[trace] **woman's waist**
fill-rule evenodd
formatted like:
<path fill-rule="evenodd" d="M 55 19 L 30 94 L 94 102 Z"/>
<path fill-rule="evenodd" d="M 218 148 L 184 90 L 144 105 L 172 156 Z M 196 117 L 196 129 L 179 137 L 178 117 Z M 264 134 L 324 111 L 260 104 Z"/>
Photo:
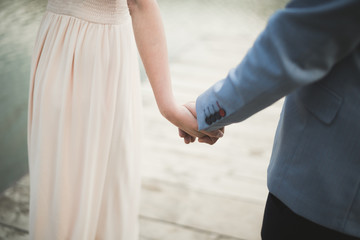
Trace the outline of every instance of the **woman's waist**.
<path fill-rule="evenodd" d="M 129 10 L 126 4 L 122 4 L 127 1 L 103 0 L 104 1 L 93 0 L 71 1 L 61 0 L 48 0 L 47 10 L 55 13 L 68 15 L 72 16 L 91 22 L 103 24 L 121 24 L 128 21 L 130 17 Z"/>

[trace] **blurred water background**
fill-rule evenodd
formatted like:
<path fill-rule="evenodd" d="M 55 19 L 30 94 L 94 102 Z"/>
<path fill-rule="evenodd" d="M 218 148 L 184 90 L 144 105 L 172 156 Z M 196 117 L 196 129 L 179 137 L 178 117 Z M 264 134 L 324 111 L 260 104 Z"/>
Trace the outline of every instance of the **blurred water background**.
<path fill-rule="evenodd" d="M 31 53 L 37 29 L 43 12 L 46 6 L 46 1 L 8 0 L 1 0 L 0 3 L 0 179 L 0 193 L 16 180 L 27 172 L 27 147 L 26 132 L 28 91 L 30 70 Z"/>
<path fill-rule="evenodd" d="M 46 7 L 47 0 L 0 0 L 0 7 L 0 193 L 27 172 L 27 147 L 26 132 L 29 78 L 32 50 L 39 24 Z M 286 0 L 158 0 L 161 9 L 167 34 L 170 61 L 176 61 L 178 53 L 195 44 L 201 44 L 209 39 L 218 38 L 245 38 L 254 39 L 270 15 L 285 4 Z M 218 46 L 220 55 L 222 46 Z M 146 77 L 142 68 L 142 77 Z"/>

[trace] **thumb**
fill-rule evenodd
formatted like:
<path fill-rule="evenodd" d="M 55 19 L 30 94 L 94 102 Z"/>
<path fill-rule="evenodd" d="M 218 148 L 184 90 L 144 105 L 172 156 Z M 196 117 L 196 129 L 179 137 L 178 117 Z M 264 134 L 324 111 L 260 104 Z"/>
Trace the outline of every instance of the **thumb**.
<path fill-rule="evenodd" d="M 220 130 L 215 130 L 210 132 L 202 131 L 204 130 L 200 131 L 202 133 L 210 137 L 219 138 L 223 137 L 224 133 Z"/>

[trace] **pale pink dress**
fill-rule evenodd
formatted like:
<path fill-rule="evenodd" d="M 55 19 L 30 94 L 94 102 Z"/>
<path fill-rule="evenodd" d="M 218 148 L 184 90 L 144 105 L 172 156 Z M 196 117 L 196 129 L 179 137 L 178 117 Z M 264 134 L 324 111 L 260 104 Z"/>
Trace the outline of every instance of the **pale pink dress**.
<path fill-rule="evenodd" d="M 28 145 L 30 176 L 30 238 L 37 240 L 138 240 L 138 219 L 140 184 L 140 171 L 139 167 L 142 124 L 140 86 L 137 53 L 131 21 L 126 0 L 49 0 L 46 12 L 40 25 L 34 49 L 32 61 L 28 113 Z"/>

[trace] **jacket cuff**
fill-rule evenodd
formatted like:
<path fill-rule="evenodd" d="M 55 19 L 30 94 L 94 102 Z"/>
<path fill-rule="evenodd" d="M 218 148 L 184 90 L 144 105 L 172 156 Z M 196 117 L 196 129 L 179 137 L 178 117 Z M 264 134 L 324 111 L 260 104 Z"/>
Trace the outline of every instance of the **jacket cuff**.
<path fill-rule="evenodd" d="M 212 131 L 223 127 L 222 123 L 227 114 L 225 107 L 223 107 L 219 99 L 218 100 L 213 89 L 223 84 L 223 81 L 220 81 L 206 91 L 197 98 L 196 103 L 196 108 L 198 127 L 199 130 Z"/>

